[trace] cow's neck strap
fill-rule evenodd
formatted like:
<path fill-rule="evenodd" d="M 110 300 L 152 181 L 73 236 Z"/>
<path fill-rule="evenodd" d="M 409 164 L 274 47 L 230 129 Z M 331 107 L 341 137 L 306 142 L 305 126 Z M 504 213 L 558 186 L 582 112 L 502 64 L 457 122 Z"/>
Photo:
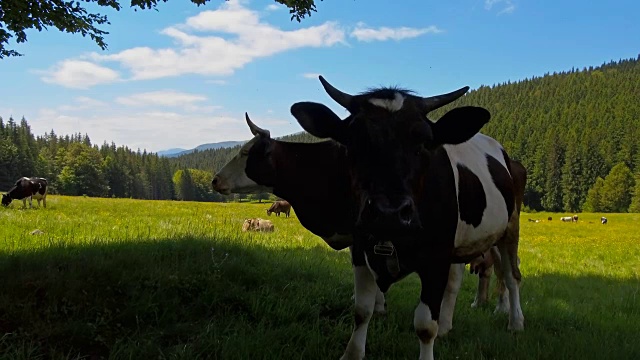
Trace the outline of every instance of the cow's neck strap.
<path fill-rule="evenodd" d="M 395 277 L 399 274 L 400 270 L 399 261 L 396 250 L 391 241 L 379 241 L 373 248 L 374 254 L 386 257 L 386 265 L 387 269 L 392 276 Z"/>

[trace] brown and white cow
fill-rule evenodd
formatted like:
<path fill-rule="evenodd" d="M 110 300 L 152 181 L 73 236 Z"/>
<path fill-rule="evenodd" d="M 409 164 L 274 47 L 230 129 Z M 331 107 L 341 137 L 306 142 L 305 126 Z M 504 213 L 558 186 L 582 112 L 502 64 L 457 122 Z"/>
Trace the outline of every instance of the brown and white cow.
<path fill-rule="evenodd" d="M 335 251 L 352 246 L 355 221 L 353 204 L 348 201 L 350 189 L 345 164 L 345 154 L 342 147 L 332 140 L 315 143 L 300 143 L 284 142 L 272 139 L 268 130 L 260 129 L 245 114 L 247 123 L 255 137 L 244 145 L 236 156 L 225 165 L 214 177 L 212 183 L 214 189 L 223 194 L 263 191 L 271 192 L 290 201 L 302 225 L 316 235 L 322 237 Z M 374 312 L 383 313 L 386 307 L 384 294 L 377 288 Z M 520 163 L 512 161 L 516 169 L 522 169 L 514 174 L 523 185 L 526 180 L 526 172 Z M 499 300 L 496 311 L 505 311 L 509 305 Z M 518 198 L 518 211 L 520 208 L 524 192 L 524 184 Z M 479 256 L 476 267 L 485 261 Z M 352 264 L 364 259 L 353 259 L 352 251 Z M 485 286 L 479 281 L 479 291 Z M 481 265 L 488 269 L 493 265 Z M 499 299 L 505 299 L 503 291 Z"/>
<path fill-rule="evenodd" d="M 345 148 L 349 178 L 356 210 L 356 222 L 353 259 L 360 259 L 355 265 L 355 327 L 342 359 L 364 359 L 367 331 L 375 303 L 376 285 L 384 292 L 394 283 L 414 272 L 418 274 L 422 285 L 419 303 L 414 314 L 414 327 L 419 339 L 420 359 L 433 359 L 433 347 L 436 336 L 450 330 L 452 310 L 461 282 L 464 265 L 497 244 L 501 259 L 500 265 L 509 294 L 510 305 L 508 329 L 524 330 L 524 318 L 520 304 L 519 283 L 521 277 L 517 261 L 519 234 L 519 213 L 516 209 L 514 184 L 509 157 L 500 143 L 478 131 L 490 120 L 490 113 L 484 108 L 471 106 L 459 107 L 449 111 L 436 122 L 425 121 L 428 113 L 453 101 L 466 93 L 468 86 L 445 95 L 423 98 L 400 88 L 378 88 L 356 95 L 347 94 L 335 88 L 320 76 L 321 83 L 330 97 L 351 114 L 343 120 L 322 103 L 300 102 L 291 106 L 291 113 L 305 130 L 316 137 L 333 139 Z"/>
<path fill-rule="evenodd" d="M 33 177 L 29 178 L 23 177 L 16 181 L 15 185 L 5 194 L 3 194 L 1 202 L 3 206 L 7 206 L 14 200 L 23 200 L 23 208 L 26 208 L 26 201 L 29 200 L 29 207 L 32 208 L 32 199 L 36 199 L 38 203 L 38 207 L 40 207 L 40 201 L 43 201 L 43 205 L 46 209 L 46 199 L 48 187 L 48 183 L 45 178 Z"/>
<path fill-rule="evenodd" d="M 280 216 L 280 212 L 285 213 L 286 217 L 289 217 L 291 208 L 291 206 L 288 202 L 284 200 L 279 200 L 281 201 L 275 201 L 267 211 L 267 215 L 270 216 L 272 212 L 276 214 L 276 216 Z"/>

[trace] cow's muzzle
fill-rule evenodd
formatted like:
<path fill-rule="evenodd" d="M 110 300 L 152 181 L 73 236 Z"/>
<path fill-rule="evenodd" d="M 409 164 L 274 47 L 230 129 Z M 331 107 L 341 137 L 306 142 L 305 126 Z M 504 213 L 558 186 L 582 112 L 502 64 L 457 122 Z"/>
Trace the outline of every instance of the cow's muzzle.
<path fill-rule="evenodd" d="M 229 187 L 225 185 L 225 181 L 219 175 L 215 175 L 213 178 L 212 182 L 212 186 L 214 190 L 223 195 L 228 195 L 231 193 Z"/>
<path fill-rule="evenodd" d="M 375 196 L 370 196 L 364 202 L 359 221 L 360 225 L 369 227 L 389 230 L 410 228 L 417 225 L 418 219 L 413 200 L 408 196 L 400 198 L 392 202 L 383 197 Z"/>

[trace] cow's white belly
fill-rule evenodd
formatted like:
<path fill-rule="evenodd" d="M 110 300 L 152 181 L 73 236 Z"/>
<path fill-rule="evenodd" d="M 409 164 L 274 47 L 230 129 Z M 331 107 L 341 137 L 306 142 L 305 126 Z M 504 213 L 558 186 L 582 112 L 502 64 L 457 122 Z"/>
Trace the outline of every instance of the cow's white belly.
<path fill-rule="evenodd" d="M 507 216 L 507 211 L 503 201 L 501 206 L 493 206 L 486 209 L 480 225 L 476 228 L 459 219 L 458 221 L 454 243 L 454 255 L 460 257 L 464 257 L 472 255 L 476 255 L 480 252 L 483 252 L 490 248 L 504 233 L 508 225 Z M 498 193 L 499 199 L 502 199 L 502 195 Z"/>

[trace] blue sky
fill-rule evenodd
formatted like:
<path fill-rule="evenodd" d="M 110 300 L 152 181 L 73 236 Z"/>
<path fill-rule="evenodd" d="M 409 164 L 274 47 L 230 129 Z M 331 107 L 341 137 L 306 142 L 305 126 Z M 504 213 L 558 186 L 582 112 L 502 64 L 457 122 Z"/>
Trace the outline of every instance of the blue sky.
<path fill-rule="evenodd" d="M 28 32 L 28 44 L 11 45 L 26 56 L 0 60 L 0 117 L 26 118 L 38 136 L 53 129 L 59 134 L 88 133 L 94 143 L 108 142 L 154 151 L 177 147 L 191 148 L 203 143 L 230 140 L 244 140 L 251 137 L 243 117 L 246 110 L 254 122 L 278 137 L 302 130 L 288 110 L 295 101 L 321 101 L 342 116 L 347 113 L 328 98 L 316 77 L 319 73 L 342 91 L 355 93 L 376 85 L 400 85 L 426 96 L 451 91 L 466 85 L 475 88 L 559 71 L 637 56 L 640 52 L 640 23 L 635 15 L 640 12 L 640 2 L 629 0 L 612 1 L 486 0 L 317 0 L 317 12 L 300 23 L 291 20 L 287 9 L 270 0 L 213 0 L 200 8 L 186 0 L 174 0 L 158 5 L 159 11 L 103 10 L 112 23 L 103 27 L 109 48 L 104 52 L 89 39 L 56 31 Z"/>

